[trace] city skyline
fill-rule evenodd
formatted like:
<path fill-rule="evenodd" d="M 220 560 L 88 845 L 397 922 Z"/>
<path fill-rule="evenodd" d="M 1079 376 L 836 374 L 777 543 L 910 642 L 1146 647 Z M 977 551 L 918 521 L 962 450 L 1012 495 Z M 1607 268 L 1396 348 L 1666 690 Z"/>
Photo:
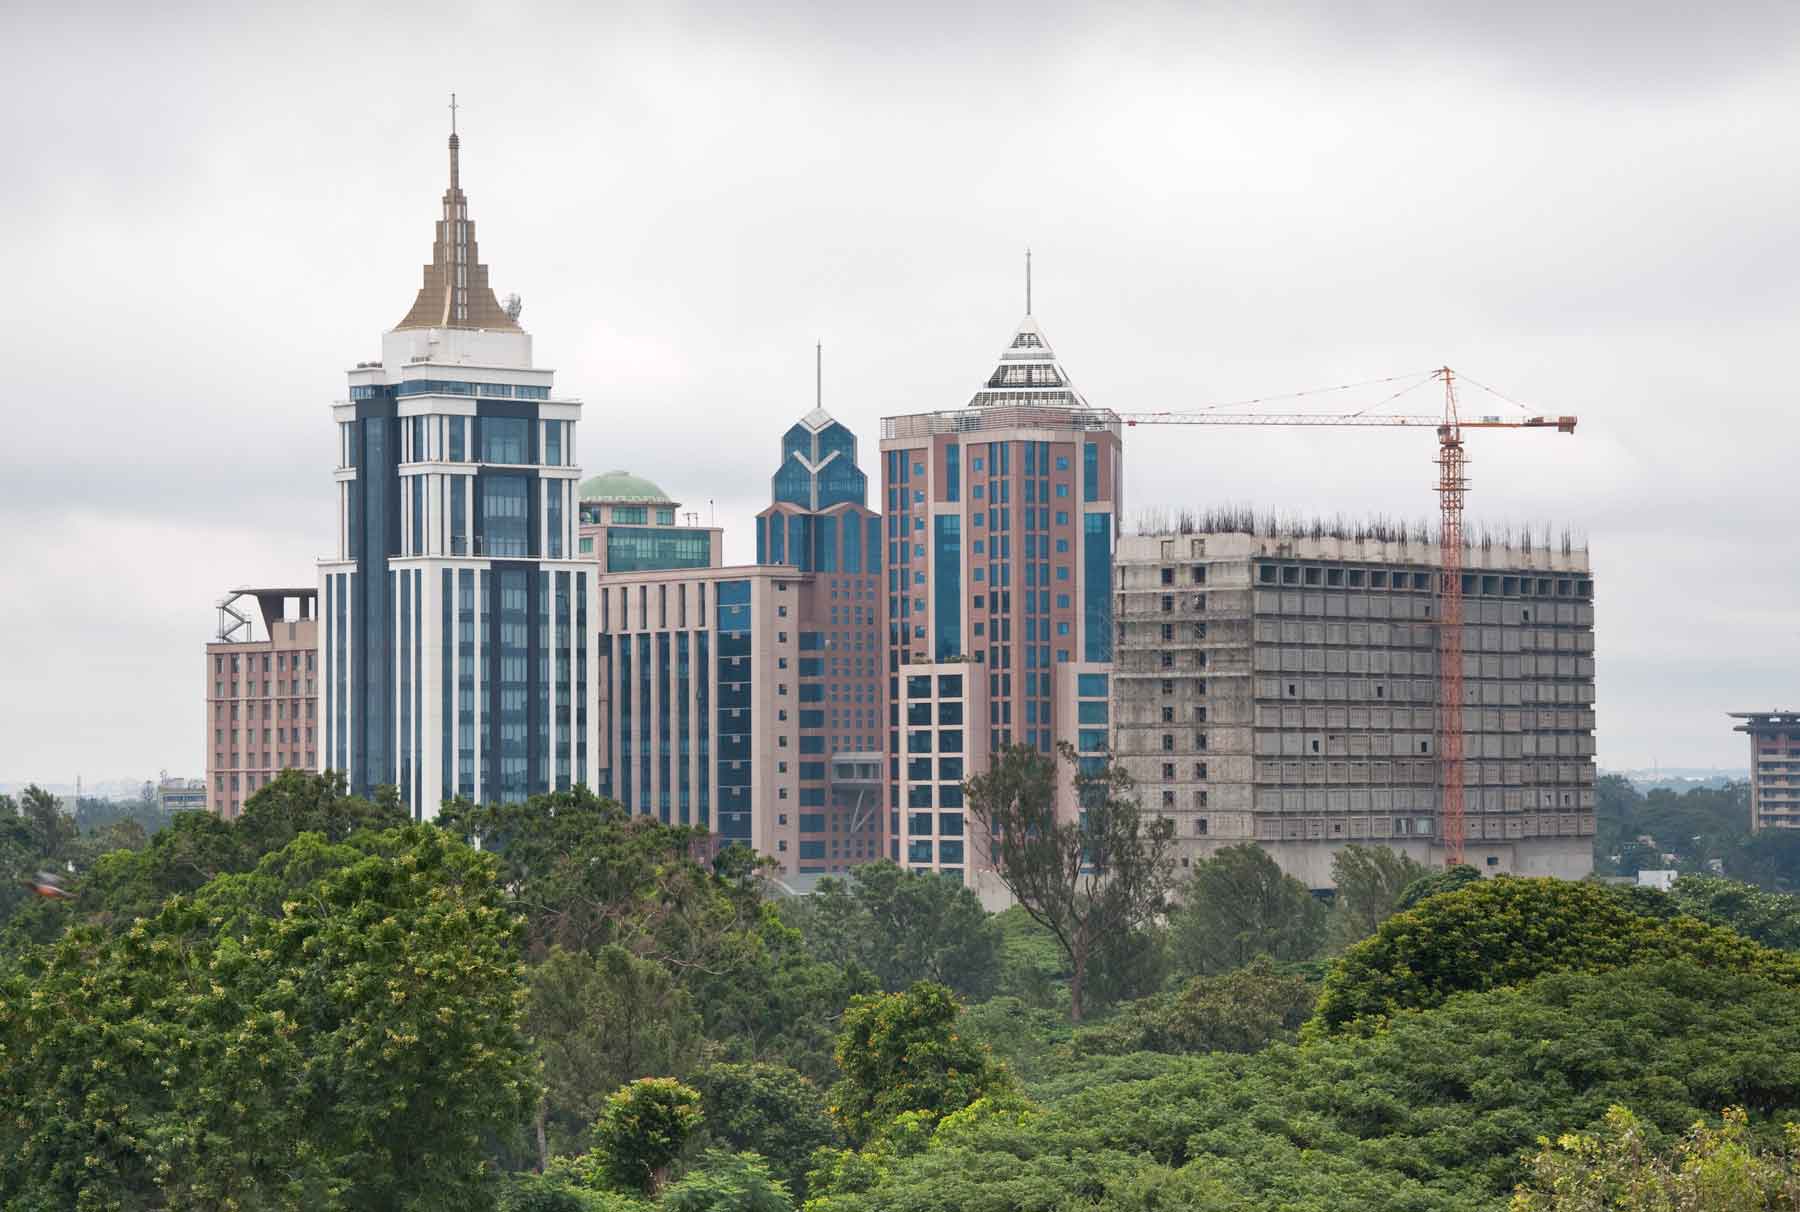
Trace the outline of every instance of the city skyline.
<path fill-rule="evenodd" d="M 1604 766 L 1741 764 L 1725 711 L 1782 705 L 1797 670 L 1778 602 L 1795 588 L 1775 549 L 1781 456 L 1795 425 L 1777 377 L 1753 372 L 1793 322 L 1792 243 L 1775 218 L 1800 188 L 1780 163 L 1781 63 L 1755 65 L 1751 30 L 1731 22 L 1684 58 L 1641 28 L 1616 54 L 1663 71 L 1658 92 L 1602 62 L 1603 87 L 1549 74 L 1518 41 L 1483 46 L 1453 21 L 1424 32 L 1411 83 L 1449 88 L 1448 115 L 1412 113 L 1375 47 L 1360 65 L 1337 63 L 1341 95 L 1306 77 L 1324 14 L 1275 36 L 1168 14 L 1169 46 L 1150 54 L 1148 17 L 1082 49 L 1080 29 L 1024 34 L 1044 59 L 1006 79 L 1027 85 L 1072 64 L 1138 66 L 1134 100 L 1088 81 L 1029 105 L 995 82 L 975 92 L 968 128 L 880 149 L 880 135 L 931 124 L 933 74 L 907 81 L 902 115 L 887 114 L 848 79 L 852 65 L 892 72 L 844 26 L 826 26 L 809 55 L 821 79 L 728 115 L 712 101 L 775 71 L 775 50 L 752 41 L 707 53 L 720 78 L 675 95 L 655 70 L 697 34 L 691 10 L 656 28 L 626 28 L 608 57 L 648 51 L 645 65 L 587 93 L 480 81 L 468 58 L 382 80 L 368 131 L 318 82 L 217 112 L 206 102 L 241 88 L 242 64 L 220 61 L 169 87 L 126 142 L 98 112 L 74 106 L 50 125 L 81 161 L 49 148 L 47 131 L 7 128 L 32 155 L 0 193 L 0 213 L 20 238 L 24 282 L 3 305 L 28 396 L 0 492 L 0 512 L 15 535 L 1 663 L 43 697 L 10 705 L 0 779 L 97 780 L 161 768 L 194 775 L 204 767 L 192 655 L 209 635 L 213 602 L 234 584 L 291 584 L 331 549 L 331 437 L 319 409 L 417 284 L 418 224 L 440 187 L 445 94 L 459 88 L 495 288 L 520 293 L 542 357 L 607 437 L 583 444 L 583 474 L 630 467 L 724 527 L 727 563 L 754 559 L 753 513 L 765 502 L 769 437 L 811 405 L 813 341 L 825 342 L 824 405 L 873 451 L 881 416 L 960 407 L 991 367 L 994 338 L 1021 312 L 1023 246 L 1037 248 L 1036 308 L 1083 391 L 1118 412 L 1268 395 L 1450 362 L 1543 411 L 1581 414 L 1582 434 L 1566 444 L 1473 440 L 1471 519 L 1573 526 L 1589 540 L 1601 579 L 1599 762 Z M 1243 502 L 1275 511 L 1431 516 L 1430 444 L 1405 435 L 1161 434 L 1127 433 L 1126 526 L 1144 507 Z M 1004 162 L 1056 134 L 1040 185 L 1021 185 Z M 1267 94 L 1284 102 L 1239 130 L 1220 103 Z M 133 587 L 130 610 L 99 606 L 95 568 Z M 74 687 L 122 677 L 141 693 L 97 704 Z M 1541 125 L 1531 98 L 1555 90 L 1565 130 Z M 1467 128 L 1487 138 L 1434 165 L 1433 151 Z M 229 168 L 251 187 L 215 201 L 210 189 Z M 14 77 L 58 95 L 39 67 L 20 62 Z M 266 56 L 276 29 L 230 36 Z M 763 139 L 789 141 L 778 163 L 759 162 Z M 874 190 L 883 155 L 908 170 Z M 1282 161 L 1311 157 L 1306 191 Z M 1735 185 L 1756 187 L 1754 211 L 1733 200 Z"/>

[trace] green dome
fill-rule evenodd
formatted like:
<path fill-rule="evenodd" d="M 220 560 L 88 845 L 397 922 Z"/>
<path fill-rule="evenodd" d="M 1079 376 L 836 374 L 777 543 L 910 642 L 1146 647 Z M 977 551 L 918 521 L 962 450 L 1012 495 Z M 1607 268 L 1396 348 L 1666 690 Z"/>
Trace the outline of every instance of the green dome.
<path fill-rule="evenodd" d="M 585 480 L 580 486 L 579 499 L 584 502 L 673 503 L 671 498 L 652 482 L 623 470 L 614 470 Z"/>

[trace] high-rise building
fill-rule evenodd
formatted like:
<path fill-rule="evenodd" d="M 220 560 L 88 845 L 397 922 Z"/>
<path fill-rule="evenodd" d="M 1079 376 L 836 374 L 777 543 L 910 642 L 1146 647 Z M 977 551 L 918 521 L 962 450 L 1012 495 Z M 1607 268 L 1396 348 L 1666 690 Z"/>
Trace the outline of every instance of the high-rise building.
<path fill-rule="evenodd" d="M 354 793 L 394 784 L 416 815 L 430 817 L 448 796 L 492 803 L 591 782 L 595 732 L 588 709 L 595 565 L 576 548 L 577 400 L 552 397 L 553 372 L 533 364 L 531 338 L 519 325 L 516 298 L 501 306 L 489 284 L 459 178 L 459 138 L 449 139 L 449 179 L 422 288 L 400 324 L 383 336 L 381 360 L 361 363 L 349 372 L 349 399 L 333 406 L 339 437 L 337 555 L 320 563 L 323 711 L 319 766 L 345 771 Z"/>
<path fill-rule="evenodd" d="M 1110 711 L 1112 748 L 1136 782 L 1145 809 L 1173 820 L 1184 865 L 1223 846 L 1255 841 L 1290 874 L 1314 888 L 1331 888 L 1331 857 L 1347 843 L 1387 845 L 1435 868 L 1446 860 L 1438 738 L 1438 545 L 1422 536 L 1288 531 L 1245 533 L 1219 525 L 1124 537 L 1119 552 L 1119 640 Z M 1472 544 L 1463 556 L 1465 861 L 1484 872 L 1578 878 L 1591 872 L 1596 809 L 1593 580 L 1586 551 L 1532 544 Z"/>
<path fill-rule="evenodd" d="M 1113 651 L 1113 561 L 1122 483 L 1121 428 L 1117 414 L 1092 407 L 1074 387 L 1028 309 L 983 386 L 962 409 L 885 418 L 881 442 L 887 549 L 887 625 L 890 715 L 887 742 L 890 811 L 899 814 L 894 850 L 922 869 L 955 869 L 964 864 L 945 861 L 941 831 L 930 859 L 907 828 L 914 805 L 902 802 L 900 764 L 912 757 L 904 743 L 899 677 L 962 674 L 985 679 L 984 718 L 967 720 L 966 730 L 981 729 L 984 754 L 1018 743 L 1050 752 L 1058 741 L 1077 741 L 1081 679 L 1110 674 Z M 1063 806 L 1073 812 L 1072 791 Z"/>
<path fill-rule="evenodd" d="M 818 405 L 783 434 L 780 465 L 772 478 L 772 503 L 755 518 L 758 564 L 788 565 L 808 575 L 797 582 L 798 643 L 795 673 L 797 738 L 803 752 L 798 768 L 800 874 L 839 873 L 881 855 L 882 812 L 879 770 L 882 757 L 881 524 L 879 515 L 866 506 L 867 478 L 858 465 L 856 436 Z"/>
<path fill-rule="evenodd" d="M 272 780 L 283 768 L 312 769 L 317 765 L 317 591 L 312 588 L 245 588 L 235 589 L 217 603 L 216 638 L 206 646 L 207 725 L 206 806 L 221 817 L 236 818 L 249 795 Z M 255 601 L 254 613 L 247 608 L 246 598 Z"/>
<path fill-rule="evenodd" d="M 801 741 L 798 729 L 799 602 L 805 577 L 786 567 L 741 566 L 609 574 L 600 578 L 597 600 L 598 791 L 638 814 L 652 815 L 667 823 L 705 828 L 722 844 L 745 844 L 778 861 L 785 876 L 797 873 L 800 858 L 798 781 L 801 762 L 816 759 Z"/>
<path fill-rule="evenodd" d="M 596 560 L 602 573 L 716 567 L 722 563 L 722 528 L 700 525 L 696 514 L 679 515 L 680 505 L 650 481 L 623 470 L 616 470 L 584 480 L 579 489 L 579 555 Z"/>
<path fill-rule="evenodd" d="M 1734 730 L 1747 734 L 1750 742 L 1750 769 L 1751 775 L 1750 828 L 1754 832 L 1767 828 L 1800 828 L 1800 712 L 1783 711 L 1729 713 L 1731 717 L 1742 721 Z"/>

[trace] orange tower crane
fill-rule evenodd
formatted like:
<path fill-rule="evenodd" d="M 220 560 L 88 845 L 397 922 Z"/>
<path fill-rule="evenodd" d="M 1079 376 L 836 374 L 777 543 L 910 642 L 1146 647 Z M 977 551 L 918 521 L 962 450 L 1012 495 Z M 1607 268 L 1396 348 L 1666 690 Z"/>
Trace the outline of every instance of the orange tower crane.
<path fill-rule="evenodd" d="M 1463 703 L 1463 510 L 1468 489 L 1463 431 L 1469 429 L 1546 429 L 1573 434 L 1578 420 L 1573 416 L 1523 416 L 1513 420 L 1493 415 L 1465 421 L 1459 414 L 1455 373 L 1447 365 L 1418 378 L 1417 382 L 1388 398 L 1395 398 L 1430 380 L 1442 381 L 1445 396 L 1442 416 L 1373 414 L 1364 411 L 1342 414 L 1220 412 L 1211 410 L 1122 413 L 1119 418 L 1128 426 L 1151 425 L 1292 426 L 1304 427 L 1436 427 L 1438 438 L 1438 491 L 1440 507 L 1439 636 L 1439 691 L 1438 730 L 1443 830 L 1447 866 L 1463 862 L 1465 837 L 1462 707 Z M 1397 381 L 1415 376 L 1396 376 L 1386 379 L 1292 394 L 1291 398 Z"/>

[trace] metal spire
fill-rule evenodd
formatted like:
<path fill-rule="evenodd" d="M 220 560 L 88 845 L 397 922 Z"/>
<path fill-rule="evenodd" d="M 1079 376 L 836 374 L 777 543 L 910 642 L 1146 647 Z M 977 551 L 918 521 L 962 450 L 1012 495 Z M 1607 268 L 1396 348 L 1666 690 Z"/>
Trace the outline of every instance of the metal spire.
<path fill-rule="evenodd" d="M 1028 316 L 1032 313 L 1031 251 L 1028 245 L 1025 251 L 1025 311 Z"/>
<path fill-rule="evenodd" d="M 460 141 L 456 129 L 456 112 L 459 107 L 453 91 L 449 105 L 452 121 L 452 130 L 449 138 L 450 166 L 450 187 L 453 191 L 459 189 L 459 155 Z"/>

